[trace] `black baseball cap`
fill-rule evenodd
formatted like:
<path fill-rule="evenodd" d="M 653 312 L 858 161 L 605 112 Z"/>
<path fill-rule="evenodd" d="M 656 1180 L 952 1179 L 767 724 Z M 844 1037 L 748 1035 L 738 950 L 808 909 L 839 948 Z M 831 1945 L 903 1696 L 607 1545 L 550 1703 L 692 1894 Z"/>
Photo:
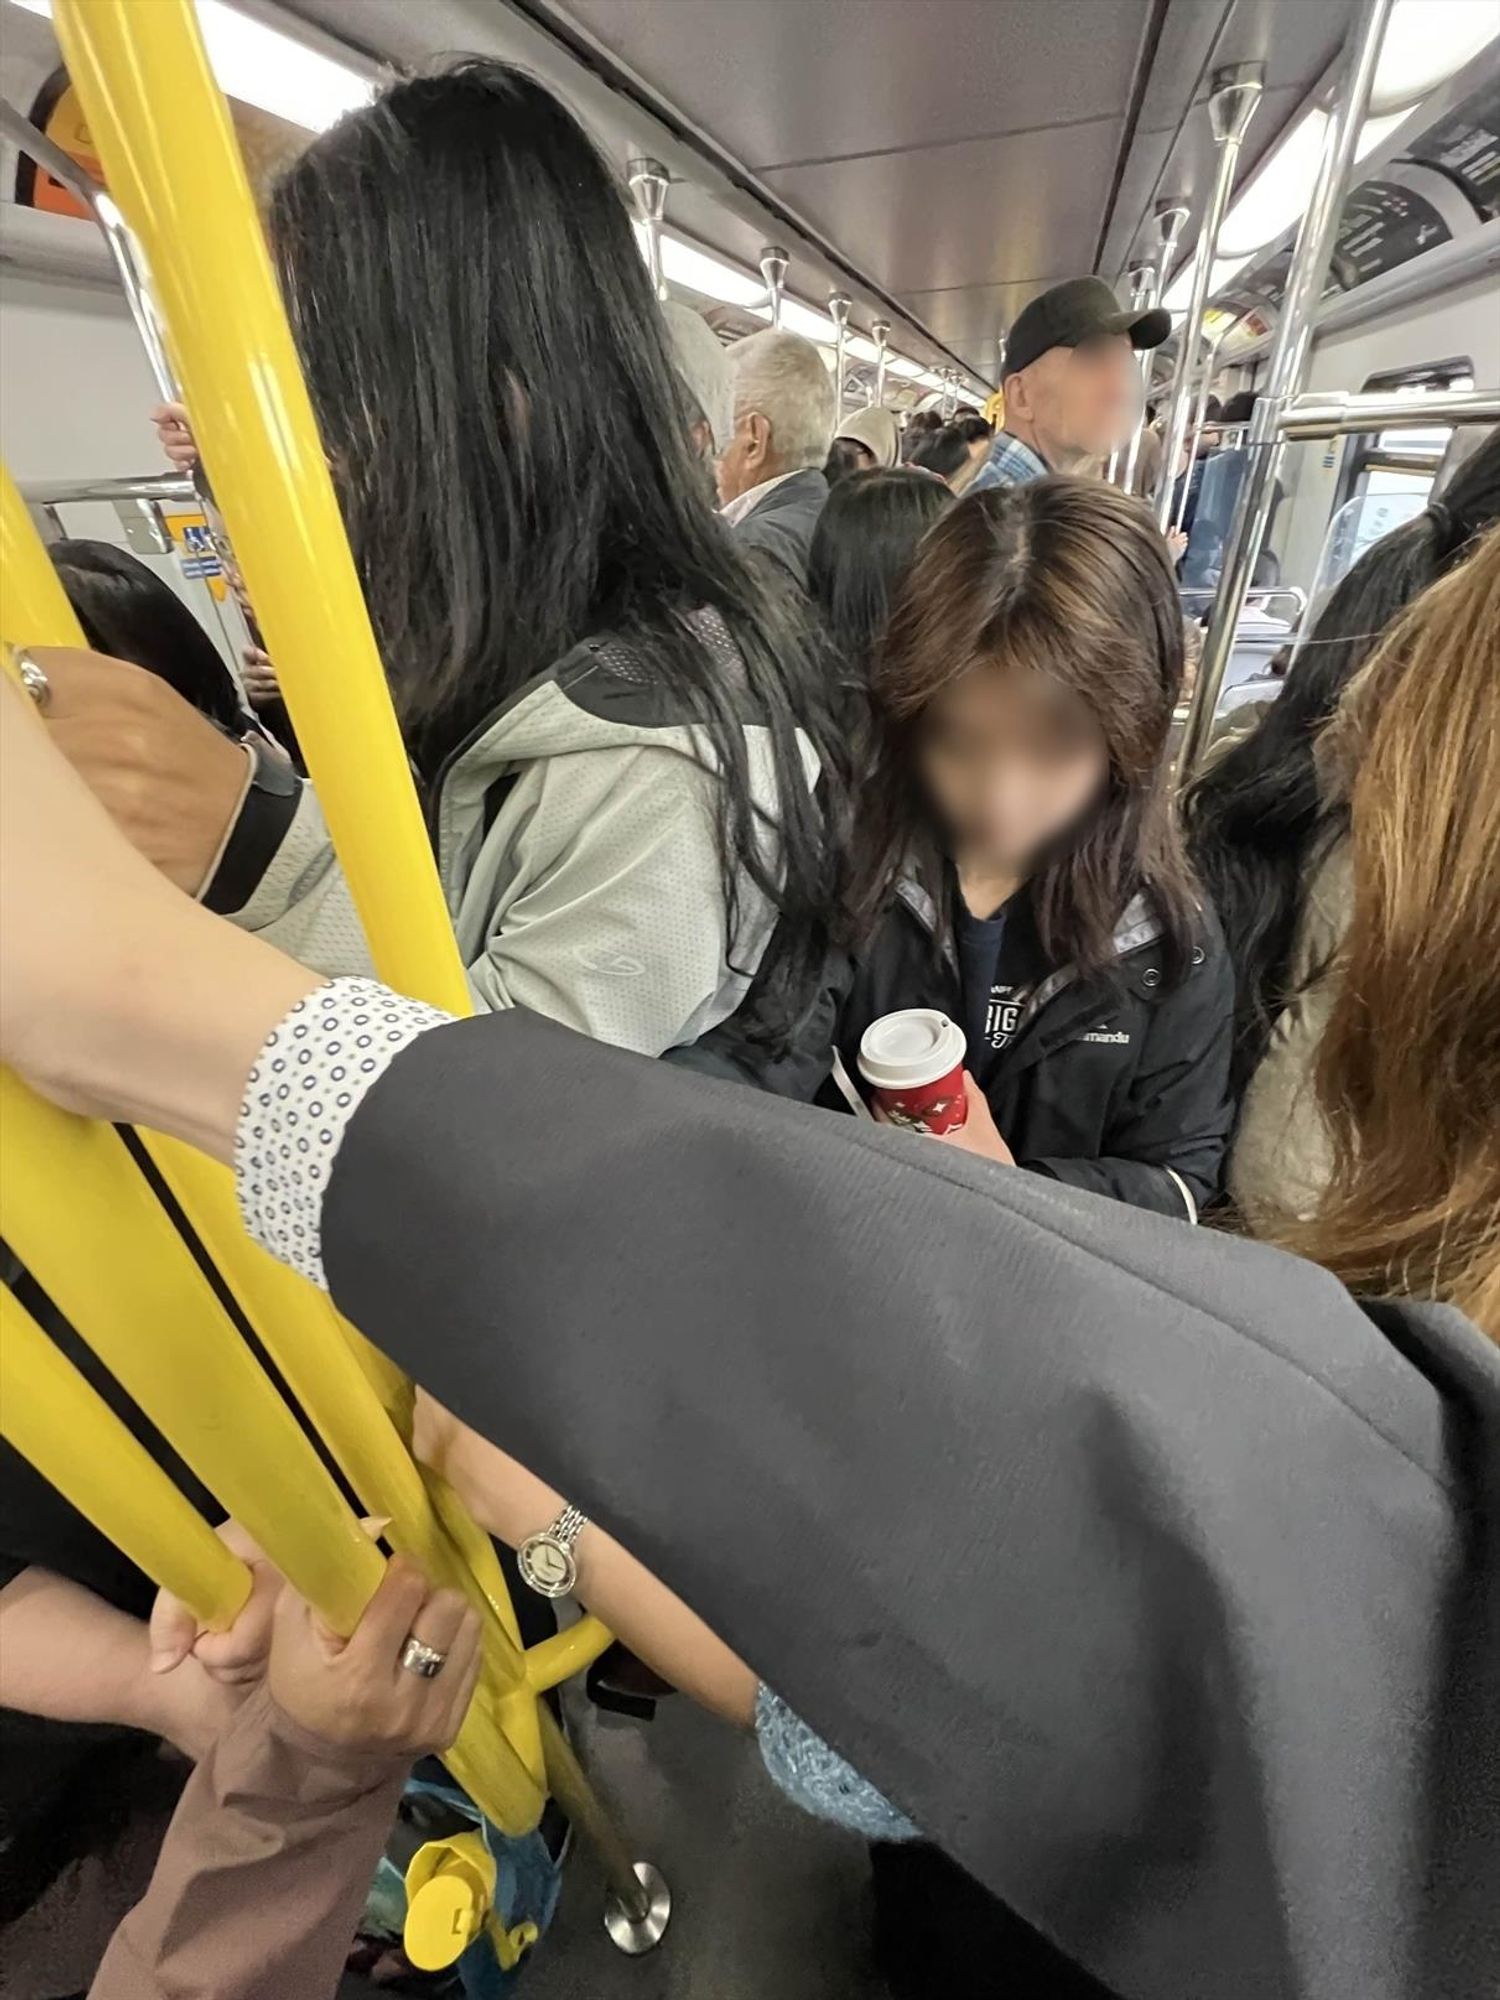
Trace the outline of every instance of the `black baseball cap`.
<path fill-rule="evenodd" d="M 1075 347 L 1100 334 L 1127 334 L 1137 351 L 1158 347 L 1171 333 L 1171 314 L 1161 307 L 1139 312 L 1120 308 L 1114 291 L 1103 279 L 1094 276 L 1066 281 L 1039 295 L 1025 307 L 1010 330 L 1002 372 L 1002 380 L 1027 367 L 1055 346 Z"/>

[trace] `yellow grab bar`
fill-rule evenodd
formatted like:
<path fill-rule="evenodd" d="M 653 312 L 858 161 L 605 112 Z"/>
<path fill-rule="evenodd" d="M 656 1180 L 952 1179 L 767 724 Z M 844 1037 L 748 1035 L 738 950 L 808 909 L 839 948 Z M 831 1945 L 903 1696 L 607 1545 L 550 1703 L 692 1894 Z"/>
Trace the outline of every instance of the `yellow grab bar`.
<path fill-rule="evenodd" d="M 213 1532 L 87 1380 L 56 1347 L 8 1288 L 0 1288 L 0 1434 L 155 1583 L 176 1593 L 205 1625 L 224 1630 L 242 1606 L 250 1589 L 250 1572 Z"/>
<path fill-rule="evenodd" d="M 80 95 L 108 187 L 142 246 L 200 446 L 380 976 L 396 989 L 463 1015 L 470 1010 L 467 986 L 316 425 L 227 110 L 212 77 L 190 0 L 55 0 L 54 21 L 69 74 Z"/>
<path fill-rule="evenodd" d="M 247 1349 L 170 1221 L 112 1128 L 57 1112 L 8 1072 L 0 1074 L 0 1235 L 191 1468 L 337 1631 L 352 1631 L 384 1565 L 287 1407 Z"/>

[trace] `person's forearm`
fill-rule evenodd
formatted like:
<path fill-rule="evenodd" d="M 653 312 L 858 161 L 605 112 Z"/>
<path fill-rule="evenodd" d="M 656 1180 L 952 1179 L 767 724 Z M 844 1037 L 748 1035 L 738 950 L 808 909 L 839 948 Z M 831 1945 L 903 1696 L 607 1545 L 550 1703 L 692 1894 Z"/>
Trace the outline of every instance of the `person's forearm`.
<path fill-rule="evenodd" d="M 157 1729 L 147 1626 L 70 1581 L 44 1569 L 31 1566 L 0 1591 L 0 1706 L 58 1721 Z"/>
<path fill-rule="evenodd" d="M 145 1897 L 120 1925 L 90 1990 L 90 2000 L 137 2000 L 146 1992 L 167 2000 L 261 2000 L 262 1995 L 317 1996 L 333 1991 L 398 1800 L 408 1759 L 348 1752 L 321 1742 L 286 1719 L 263 1688 L 245 1706 L 198 1766 L 181 1799 Z"/>
<path fill-rule="evenodd" d="M 757 1683 L 755 1674 L 680 1600 L 604 1530 L 590 1522 L 576 1542 L 577 1597 L 644 1661 L 674 1686 L 729 1722 L 748 1728 L 753 1720 Z M 514 1548 L 552 1522 L 564 1506 L 563 1497 L 419 1391 L 414 1446 L 420 1458 L 450 1482 L 478 1521 L 491 1533 Z"/>

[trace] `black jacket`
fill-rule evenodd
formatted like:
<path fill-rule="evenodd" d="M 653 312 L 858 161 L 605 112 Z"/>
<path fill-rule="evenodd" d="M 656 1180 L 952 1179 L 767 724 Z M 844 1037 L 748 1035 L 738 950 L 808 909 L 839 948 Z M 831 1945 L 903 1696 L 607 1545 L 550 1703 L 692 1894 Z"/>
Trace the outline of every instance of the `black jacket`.
<path fill-rule="evenodd" d="M 813 534 L 830 489 L 822 470 L 806 468 L 783 479 L 736 524 L 733 531 L 742 548 L 757 548 L 782 565 L 802 590 L 807 589 L 809 552 Z"/>
<path fill-rule="evenodd" d="M 1216 920 L 1204 916 L 1191 972 L 1175 985 L 1168 976 L 1160 924 L 1138 898 L 1116 931 L 1117 969 L 1110 979 L 1081 980 L 1070 967 L 1050 973 L 1034 988 L 1011 1042 L 997 1054 L 971 1052 L 970 1066 L 1018 1163 L 1063 1182 L 1192 1221 L 1217 1191 L 1233 1111 L 1227 1083 L 1235 979 Z M 839 1012 L 837 1039 L 847 1075 L 856 1081 L 859 1038 L 880 1015 L 908 1007 L 934 1007 L 963 1020 L 959 972 L 952 946 L 936 949 L 933 902 L 911 881 L 857 969 Z"/>

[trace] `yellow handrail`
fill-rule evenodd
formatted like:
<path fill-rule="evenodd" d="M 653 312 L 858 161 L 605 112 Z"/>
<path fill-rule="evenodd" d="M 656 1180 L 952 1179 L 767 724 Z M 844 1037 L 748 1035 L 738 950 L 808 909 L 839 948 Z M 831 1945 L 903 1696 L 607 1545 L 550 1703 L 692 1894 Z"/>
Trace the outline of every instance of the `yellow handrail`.
<path fill-rule="evenodd" d="M 56 0 L 53 19 L 113 196 L 139 242 L 208 469 L 380 977 L 457 1015 L 468 1011 L 468 988 L 302 377 L 224 104 L 212 79 L 189 0 Z M 595 1619 L 524 1655 L 492 1549 L 440 1484 L 413 1466 L 401 1440 L 409 1394 L 401 1377 L 341 1323 L 328 1304 L 242 1237 L 227 1176 L 185 1148 L 143 1133 L 153 1158 L 246 1316 L 366 1507 L 391 1517 L 390 1539 L 487 1607 L 486 1671 L 450 1765 L 490 1816 L 511 1833 L 537 1822 L 545 1763 L 568 1807 L 591 1825 L 618 1893 L 636 1897 L 636 1881 L 570 1756 L 536 1705 L 536 1692 L 597 1655 L 609 1638 Z M 124 1311 L 79 1277 L 57 1276 L 54 1297 L 123 1374 L 132 1369 L 143 1404 L 194 1463 L 215 1443 L 204 1411 L 248 1354 L 212 1303 L 218 1391 L 204 1380 L 202 1353 L 139 1322 L 147 1252 L 135 1256 L 120 1229 L 98 1267 L 125 1258 L 142 1357 L 123 1348 Z M 372 1587 L 371 1544 L 351 1554 L 346 1520 L 311 1494 L 296 1523 L 252 1491 L 216 1455 L 211 1485 L 319 1607 L 344 1625 Z M 17 553 L 23 593 L 6 608 L 6 638 L 34 644 L 77 642 L 39 543 L 6 481 L 6 571 Z M 95 1160 L 101 1191 L 115 1135 L 79 1125 L 16 1095 L 31 1158 Z M 45 1167 L 23 1226 L 41 1281 L 52 1291 L 60 1185 Z M 180 1291 L 205 1282 L 178 1257 L 157 1246 Z M 282 1475 L 284 1439 L 261 1472 Z M 342 1587 L 323 1570 L 349 1560 Z M 133 1203 L 131 1228 L 148 1228 Z"/>
<path fill-rule="evenodd" d="M 173 1591 L 204 1623 L 218 1630 L 228 1626 L 247 1598 L 251 1581 L 248 1569 L 211 1530 L 86 1379 L 56 1347 L 8 1288 L 0 1288 L 0 1434 L 146 1574 Z"/>
<path fill-rule="evenodd" d="M 460 1014 L 470 1011 L 467 986 L 315 422 L 226 107 L 213 80 L 189 0 L 55 0 L 54 21 L 69 75 L 78 91 L 111 194 L 143 247 L 174 363 L 187 395 L 198 440 L 340 860 L 381 976 L 395 988 Z"/>
<path fill-rule="evenodd" d="M 0 1230 L 70 1320 L 84 1333 L 195 1471 L 333 1625 L 350 1626 L 379 1575 L 380 1562 L 280 1400 L 248 1353 L 116 1136 L 45 1106 L 12 1075 L 0 1073 Z M 489 1621 L 481 1696 L 449 1763 L 492 1819 L 510 1833 L 534 1827 L 545 1803 L 543 1746 L 533 1693 L 539 1684 L 521 1650 L 512 1608 L 488 1541 L 472 1528 L 466 1544 L 436 1507 L 374 1382 L 394 1401 L 400 1375 L 340 1320 L 329 1300 L 256 1247 L 243 1233 L 228 1172 L 185 1146 L 145 1132 L 140 1137 L 257 1335 L 319 1431 L 366 1511 L 390 1519 L 387 1539 L 441 1584 L 465 1590 Z M 19 644 L 83 644 L 82 632 L 13 483 L 0 467 L 0 573 L 4 577 L 3 637 Z M 242 1396 L 265 1423 L 241 1458 L 242 1433 L 223 1413 L 240 1413 Z M 589 1620 L 578 1644 L 600 1651 L 609 1636 Z M 66 1460 L 39 1467 L 62 1488 L 70 1472 Z M 537 1660 L 536 1671 L 568 1664 L 556 1649 Z M 218 1417 L 209 1383 L 218 1383 Z"/>

